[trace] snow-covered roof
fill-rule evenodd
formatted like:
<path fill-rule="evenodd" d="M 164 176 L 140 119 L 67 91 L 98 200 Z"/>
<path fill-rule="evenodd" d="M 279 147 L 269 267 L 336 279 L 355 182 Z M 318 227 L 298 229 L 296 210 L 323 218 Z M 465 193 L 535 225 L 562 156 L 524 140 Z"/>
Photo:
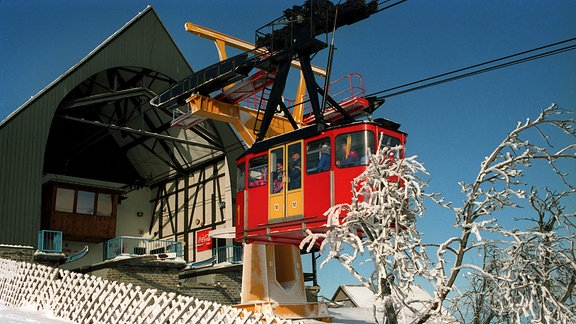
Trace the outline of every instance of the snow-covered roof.
<path fill-rule="evenodd" d="M 374 293 L 366 287 L 362 285 L 340 285 L 336 291 L 332 299 L 333 302 L 337 302 L 346 300 L 350 300 L 356 307 L 370 307 L 374 304 L 375 298 Z M 411 306 L 417 308 L 417 309 L 424 305 L 421 301 L 429 300 L 433 297 L 421 287 L 417 285 L 413 285 L 407 295 L 406 301 L 411 301 Z"/>
<path fill-rule="evenodd" d="M 335 313 L 340 318 L 347 318 L 347 316 L 354 314 L 358 315 L 363 314 L 373 318 L 373 310 L 376 305 L 377 316 L 381 316 L 383 311 L 381 302 L 375 300 L 374 293 L 369 289 L 361 285 L 340 285 L 332 298 L 332 302 L 342 305 L 343 307 L 339 309 L 332 309 L 331 312 Z M 420 312 L 424 311 L 428 304 L 432 299 L 431 295 L 421 287 L 417 285 L 412 285 L 406 294 L 405 303 L 410 305 L 411 310 L 404 307 L 400 316 L 401 318 L 413 320 L 415 315 L 412 310 Z M 457 323 L 456 319 L 445 311 L 442 311 L 442 315 L 440 319 L 433 320 L 432 323 Z"/>
<path fill-rule="evenodd" d="M 374 295 L 371 290 L 364 286 L 360 285 L 340 285 L 332 298 L 332 302 L 337 302 L 349 299 L 355 307 L 372 307 L 374 300 Z M 344 293 L 345 297 L 341 295 Z"/>

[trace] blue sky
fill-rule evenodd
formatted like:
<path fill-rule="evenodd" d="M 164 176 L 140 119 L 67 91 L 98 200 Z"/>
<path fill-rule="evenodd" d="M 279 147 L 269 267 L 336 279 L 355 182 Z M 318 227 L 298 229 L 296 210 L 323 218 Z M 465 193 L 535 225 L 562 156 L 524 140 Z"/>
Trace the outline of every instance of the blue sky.
<path fill-rule="evenodd" d="M 368 94 L 424 78 L 559 41 L 576 37 L 576 2 L 567 0 L 549 1 L 526 0 L 522 1 L 461 1 L 451 0 L 423 1 L 411 0 L 351 26 L 344 26 L 336 32 L 336 48 L 332 75 L 336 78 L 355 71 L 363 76 Z M 173 0 L 89 1 L 74 1 L 0 0 L 0 121 L 75 64 L 148 5 L 152 5 L 192 67 L 196 70 L 216 62 L 217 56 L 213 43 L 185 32 L 183 26 L 188 21 L 252 42 L 255 30 L 281 15 L 283 10 L 304 1 L 177 1 Z M 408 153 L 419 157 L 431 174 L 430 191 L 443 193 L 456 203 L 463 200 L 457 185 L 458 181 L 472 181 L 482 160 L 520 120 L 535 116 L 553 102 L 574 112 L 576 101 L 576 50 L 561 54 L 390 98 L 374 115 L 399 122 L 409 135 Z M 425 239 L 436 240 L 449 234 L 453 216 L 432 208 L 421 224 Z M 334 262 L 320 272 L 321 294 L 330 297 L 336 287 L 334 282 L 357 283 Z M 326 52 L 313 60 L 314 65 L 326 66 Z M 294 93 L 286 93 L 285 97 L 292 98 Z"/>

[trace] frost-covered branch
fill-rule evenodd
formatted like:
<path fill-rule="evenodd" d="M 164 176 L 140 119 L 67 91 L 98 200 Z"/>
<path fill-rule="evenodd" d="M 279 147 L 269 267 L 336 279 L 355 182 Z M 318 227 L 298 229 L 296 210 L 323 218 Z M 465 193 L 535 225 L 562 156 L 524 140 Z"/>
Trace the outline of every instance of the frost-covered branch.
<path fill-rule="evenodd" d="M 464 264 L 467 251 L 475 250 L 488 255 L 481 268 L 474 269 L 469 275 L 472 286 L 468 293 L 474 296 L 467 299 L 474 310 L 473 319 L 479 324 L 483 313 L 489 321 L 496 316 L 502 321 L 520 321 L 528 319 L 544 323 L 557 322 L 570 322 L 576 320 L 574 313 L 574 277 L 576 273 L 574 262 L 574 214 L 566 213 L 563 203 L 573 199 L 576 186 L 574 175 L 562 170 L 565 160 L 576 161 L 576 131 L 574 119 L 565 118 L 569 112 L 553 105 L 541 113 L 534 121 L 528 120 L 524 123 L 520 123 L 482 163 L 476 179 L 471 184 L 461 183 L 461 188 L 466 197 L 462 207 L 456 207 L 437 197 L 432 197 L 436 202 L 456 213 L 456 226 L 460 228 L 462 233 L 457 241 L 459 245 L 455 259 L 449 263 L 443 257 L 447 250 L 441 247 L 437 250 L 438 266 L 448 272 L 437 286 L 438 307 L 446 300 L 451 289 L 464 268 L 475 268 Z M 547 190 L 544 197 L 539 196 L 536 186 L 529 187 L 524 178 L 526 170 L 541 160 L 545 161 L 552 173 L 566 187 L 559 194 Z M 528 204 L 536 217 L 522 217 L 523 222 L 529 221 L 537 225 L 522 231 L 506 228 L 494 222 L 494 215 L 503 211 L 522 207 Z M 560 129 L 568 138 L 568 144 L 558 149 L 553 146 L 556 142 L 546 134 Z M 452 299 L 456 304 L 466 299 L 465 294 Z M 485 240 L 484 244 L 478 244 L 471 240 Z M 421 323 L 431 317 L 426 315 L 421 318 Z M 456 239 L 450 239 L 447 243 L 452 244 Z M 530 141 L 523 139 L 532 136 Z M 501 217 L 498 222 L 505 221 Z"/>
<path fill-rule="evenodd" d="M 424 213 L 422 189 L 427 183 L 420 177 L 427 174 L 424 168 L 414 157 L 400 158 L 404 148 L 400 146 L 392 147 L 381 146 L 379 150 L 370 157 L 370 162 L 366 170 L 352 182 L 353 198 L 351 203 L 337 205 L 326 211 L 328 231 L 324 234 L 311 234 L 301 243 L 301 248 L 311 248 L 312 244 L 321 240 L 320 252 L 328 254 L 320 266 L 335 258 L 364 285 L 370 289 L 383 302 L 387 319 L 395 321 L 400 307 L 410 307 L 404 302 L 405 294 L 413 283 L 416 276 L 431 277 L 428 273 L 430 262 L 415 226 L 415 219 Z M 372 264 L 373 268 L 372 273 L 368 278 L 359 277 L 359 273 L 355 268 L 358 256 L 370 255 L 369 260 L 364 260 L 363 265 Z M 352 251 L 349 255 L 346 251 Z"/>
<path fill-rule="evenodd" d="M 321 234 L 310 233 L 301 243 L 301 248 L 310 248 L 319 242 L 321 252 L 327 256 L 321 266 L 332 260 L 337 260 L 377 296 L 382 300 L 386 321 L 390 323 L 407 319 L 406 314 L 410 312 L 412 319 L 421 324 L 429 320 L 446 321 L 454 317 L 444 317 L 447 306 L 453 315 L 460 314 L 462 320 L 476 323 L 507 322 L 576 323 L 576 254 L 574 248 L 576 237 L 574 197 L 576 193 L 575 171 L 566 166 L 576 162 L 576 122 L 567 115 L 572 113 L 553 105 L 546 109 L 534 120 L 519 123 L 481 163 L 478 173 L 470 183 L 462 182 L 458 185 L 465 197 L 461 205 L 457 205 L 436 194 L 424 193 L 426 170 L 414 157 L 400 158 L 403 147 L 383 147 L 371 157 L 367 170 L 352 182 L 353 198 L 350 203 L 333 206 L 326 212 L 328 232 Z M 454 214 L 454 225 L 460 234 L 439 243 L 424 243 L 416 226 L 424 211 L 423 201 L 426 197 Z M 407 295 L 417 279 L 428 281 L 434 288 L 434 296 L 424 301 L 416 301 L 423 307 L 417 308 L 407 300 Z M 532 168 L 536 165 L 550 173 L 538 179 L 538 186 L 529 185 Z M 364 278 L 357 269 L 358 259 L 368 257 L 362 265 L 372 265 L 372 274 Z M 469 286 L 463 291 L 454 285 L 459 277 L 468 280 Z M 568 138 L 567 144 L 557 147 L 562 135 Z M 511 212 L 523 213 L 514 219 Z M 556 190 L 547 189 L 551 184 Z"/>

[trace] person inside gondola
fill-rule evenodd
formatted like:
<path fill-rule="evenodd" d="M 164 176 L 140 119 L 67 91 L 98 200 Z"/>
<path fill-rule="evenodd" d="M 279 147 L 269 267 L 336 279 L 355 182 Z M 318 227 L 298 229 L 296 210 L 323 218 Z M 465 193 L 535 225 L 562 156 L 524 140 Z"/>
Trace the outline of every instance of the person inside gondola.
<path fill-rule="evenodd" d="M 357 165 L 359 162 L 359 157 L 355 150 L 351 148 L 351 147 L 350 143 L 346 141 L 342 141 L 341 143 L 340 150 L 341 148 L 340 154 L 340 158 L 336 163 L 339 167 Z"/>
<path fill-rule="evenodd" d="M 310 172 L 315 173 L 319 172 L 328 171 L 330 168 L 330 150 L 328 145 L 324 143 L 321 147 L 321 152 L 319 161 L 315 169 L 314 167 Z"/>
<path fill-rule="evenodd" d="M 283 188 L 283 173 L 284 171 L 283 166 L 283 162 L 282 160 L 278 160 L 276 165 L 276 169 L 273 180 L 273 193 L 278 193 L 282 192 Z"/>
<path fill-rule="evenodd" d="M 288 176 L 289 176 L 289 180 L 288 187 L 289 190 L 297 189 L 301 187 L 301 165 L 300 156 L 299 152 L 295 151 L 290 154 L 292 160 L 290 164 L 289 163 L 290 168 Z"/>

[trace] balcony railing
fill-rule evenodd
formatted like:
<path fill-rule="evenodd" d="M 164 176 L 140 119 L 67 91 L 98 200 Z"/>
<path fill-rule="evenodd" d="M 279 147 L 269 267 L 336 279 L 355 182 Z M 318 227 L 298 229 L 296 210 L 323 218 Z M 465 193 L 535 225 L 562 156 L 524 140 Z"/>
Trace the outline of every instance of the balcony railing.
<path fill-rule="evenodd" d="M 341 105 L 346 102 L 358 98 L 364 98 L 366 95 L 366 91 L 364 86 L 363 77 L 357 73 L 351 73 L 331 82 L 328 88 L 328 94 L 337 102 Z M 304 104 L 304 115 L 312 114 L 312 106 L 307 93 L 302 100 Z M 286 105 L 289 109 L 295 105 L 296 101 L 287 99 L 285 101 Z"/>
<path fill-rule="evenodd" d="M 221 247 L 213 248 L 213 254 L 215 258 L 215 264 L 224 263 L 224 262 L 233 263 L 242 263 L 242 246 L 223 246 Z"/>
<path fill-rule="evenodd" d="M 104 245 L 104 260 L 112 259 L 121 256 L 133 256 L 150 255 L 167 254 L 169 255 L 174 254 L 176 258 L 183 258 L 183 247 L 182 242 L 180 242 L 169 240 L 160 240 L 135 237 L 121 236 L 116 238 L 106 241 Z"/>
<path fill-rule="evenodd" d="M 62 231 L 42 230 L 38 231 L 38 251 L 49 253 L 62 253 Z"/>

